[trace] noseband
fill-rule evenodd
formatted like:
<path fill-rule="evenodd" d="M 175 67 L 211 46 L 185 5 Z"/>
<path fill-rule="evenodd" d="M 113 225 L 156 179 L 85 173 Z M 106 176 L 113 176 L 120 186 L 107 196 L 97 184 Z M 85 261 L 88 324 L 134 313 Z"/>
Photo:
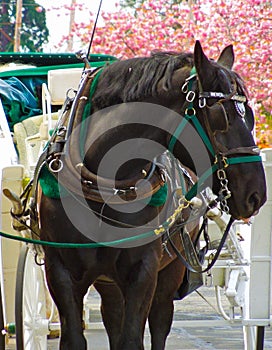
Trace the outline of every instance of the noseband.
<path fill-rule="evenodd" d="M 193 86 L 197 79 L 195 67 L 193 67 L 189 76 L 182 87 L 182 92 L 186 94 L 186 99 L 182 108 L 184 112 L 184 118 L 178 126 L 172 136 L 168 145 L 169 151 L 173 152 L 175 144 L 188 122 L 190 122 L 195 128 L 206 147 L 214 159 L 213 165 L 204 172 L 200 177 L 198 181 L 185 196 L 186 200 L 189 200 L 194 197 L 207 179 L 210 176 L 216 171 L 221 187 L 218 197 L 223 211 L 229 214 L 229 209 L 227 203 L 227 199 L 232 195 L 228 187 L 228 182 L 225 170 L 229 165 L 236 164 L 254 162 L 261 162 L 260 150 L 257 146 L 241 147 L 230 149 L 226 149 L 223 145 L 219 145 L 209 123 L 207 99 L 211 98 L 220 100 L 216 103 L 221 103 L 225 101 L 233 101 L 235 104 L 235 108 L 241 117 L 245 117 L 243 116 L 238 104 L 246 102 L 246 97 L 238 94 L 236 84 L 235 82 L 233 91 L 229 94 L 225 94 L 221 92 L 199 92 L 198 94 L 194 91 Z M 198 107 L 203 110 L 204 119 L 204 123 L 207 131 L 204 130 L 196 115 L 196 110 L 194 107 L 194 100 L 198 97 Z M 227 127 L 223 132 L 228 131 L 228 122 L 226 119 Z"/>

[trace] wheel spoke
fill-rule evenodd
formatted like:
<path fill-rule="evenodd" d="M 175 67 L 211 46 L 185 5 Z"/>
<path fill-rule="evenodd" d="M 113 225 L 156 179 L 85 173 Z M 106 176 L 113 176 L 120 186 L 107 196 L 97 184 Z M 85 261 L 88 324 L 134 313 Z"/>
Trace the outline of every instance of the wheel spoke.
<path fill-rule="evenodd" d="M 21 325 L 22 323 L 21 333 L 22 341 L 20 340 L 23 346 L 21 347 L 25 350 L 43 350 L 47 349 L 46 322 L 45 324 L 46 316 L 46 301 L 44 277 L 43 269 L 35 263 L 34 255 L 30 251 L 27 251 L 23 262 L 24 266 L 22 267 L 24 274 L 23 273 L 21 297 L 17 300 L 22 300 L 21 311 Z M 16 333 L 16 341 L 17 339 L 17 331 Z"/>

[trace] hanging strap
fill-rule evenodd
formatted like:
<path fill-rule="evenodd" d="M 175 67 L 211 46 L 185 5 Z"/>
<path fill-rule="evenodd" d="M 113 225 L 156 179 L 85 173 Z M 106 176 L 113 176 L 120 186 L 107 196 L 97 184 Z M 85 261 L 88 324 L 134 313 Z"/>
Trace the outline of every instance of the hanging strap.
<path fill-rule="evenodd" d="M 230 229 L 234 221 L 235 220 L 231 217 L 229 221 L 222 237 L 220 243 L 214 256 L 212 260 L 204 270 L 199 269 L 198 257 L 196 261 L 195 258 L 197 256 L 196 252 L 190 255 L 194 257 L 192 261 L 193 265 L 189 264 L 182 255 L 176 247 L 170 237 L 168 237 L 170 243 L 177 257 L 189 271 L 196 273 L 203 273 L 207 272 L 213 267 L 217 260 L 224 245 L 228 235 Z M 194 248 L 191 240 L 190 249 L 194 249 Z M 184 250 L 185 250 L 189 247 L 188 246 L 184 246 Z M 186 243 L 184 242 L 186 244 L 187 244 L 187 240 L 186 238 Z"/>

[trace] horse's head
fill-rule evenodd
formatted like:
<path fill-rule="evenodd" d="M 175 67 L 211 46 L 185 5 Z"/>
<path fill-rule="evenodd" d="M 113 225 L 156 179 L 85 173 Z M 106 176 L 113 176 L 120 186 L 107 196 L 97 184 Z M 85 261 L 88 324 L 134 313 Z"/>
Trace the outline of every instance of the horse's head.
<path fill-rule="evenodd" d="M 194 58 L 196 78 L 189 78 L 188 83 L 192 88 L 187 92 L 188 114 L 194 114 L 208 137 L 210 144 L 207 148 L 212 163 L 217 162 L 219 170 L 214 172 L 213 185 L 214 192 L 226 196 L 229 189 L 230 197 L 223 200 L 230 213 L 234 218 L 247 218 L 257 213 L 258 209 L 263 205 L 266 199 L 266 190 L 264 170 L 259 155 L 259 150 L 256 146 L 252 134 L 254 123 L 254 116 L 251 108 L 248 103 L 248 96 L 242 80 L 236 73 L 231 70 L 234 62 L 234 55 L 232 46 L 226 47 L 222 52 L 217 62 L 209 60 L 203 52 L 200 43 L 196 42 L 194 53 Z"/>
<path fill-rule="evenodd" d="M 217 62 L 208 59 L 203 52 L 200 43 L 196 42 L 194 54 L 156 53 L 150 57 L 132 59 L 116 62 L 106 67 L 101 73 L 96 90 L 92 98 L 92 116 L 88 128 L 85 160 L 88 170 L 103 177 L 122 181 L 131 178 L 131 174 L 139 173 L 143 177 L 143 167 L 162 151 L 158 144 L 168 148 L 187 167 L 197 171 L 199 177 L 212 166 L 213 180 L 212 186 L 215 193 L 219 195 L 225 211 L 229 211 L 234 218 L 247 218 L 256 213 L 266 200 L 265 178 L 260 156 L 252 135 L 254 120 L 253 112 L 248 104 L 247 92 L 242 80 L 232 69 L 234 58 L 232 46 L 225 48 Z M 110 163 L 105 162 L 106 166 L 101 167 L 101 160 L 110 159 Z M 86 99 L 79 98 L 85 102 L 89 93 L 89 87 L 86 86 Z M 201 170 L 195 166 L 200 158 Z M 82 160 L 80 156 L 75 164 L 81 164 Z M 179 115 L 185 116 L 180 123 Z M 147 144 L 146 140 L 157 141 Z M 128 140 L 132 142 L 128 147 Z M 178 138 L 182 142 L 176 142 Z"/>

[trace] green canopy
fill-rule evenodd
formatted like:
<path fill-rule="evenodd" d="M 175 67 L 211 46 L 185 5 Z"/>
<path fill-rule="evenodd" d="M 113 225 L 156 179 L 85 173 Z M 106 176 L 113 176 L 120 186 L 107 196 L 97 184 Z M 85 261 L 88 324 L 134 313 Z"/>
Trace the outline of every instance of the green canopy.
<path fill-rule="evenodd" d="M 0 64 L 15 63 L 28 64 L 36 66 L 47 66 L 58 65 L 71 64 L 75 64 L 80 62 L 76 55 L 72 53 L 40 53 L 34 52 L 30 53 L 8 52 L 0 52 Z M 90 62 L 99 62 L 117 60 L 114 56 L 109 55 L 97 54 L 92 54 L 88 56 Z"/>
<path fill-rule="evenodd" d="M 39 97 L 38 98 L 42 83 L 47 83 L 47 75 L 49 70 L 79 68 L 83 69 L 84 64 L 78 60 L 74 54 L 56 54 L 34 53 L 11 53 L 5 52 L 0 54 L 0 64 L 16 63 L 30 65 L 36 65 L 23 68 L 19 65 L 17 69 L 2 70 L 0 65 L 0 96 L 8 122 L 11 131 L 13 131 L 14 124 L 32 116 L 42 114 Z M 93 54 L 89 58 L 92 67 L 98 67 L 103 66 L 107 63 L 116 60 L 114 56 Z"/>

